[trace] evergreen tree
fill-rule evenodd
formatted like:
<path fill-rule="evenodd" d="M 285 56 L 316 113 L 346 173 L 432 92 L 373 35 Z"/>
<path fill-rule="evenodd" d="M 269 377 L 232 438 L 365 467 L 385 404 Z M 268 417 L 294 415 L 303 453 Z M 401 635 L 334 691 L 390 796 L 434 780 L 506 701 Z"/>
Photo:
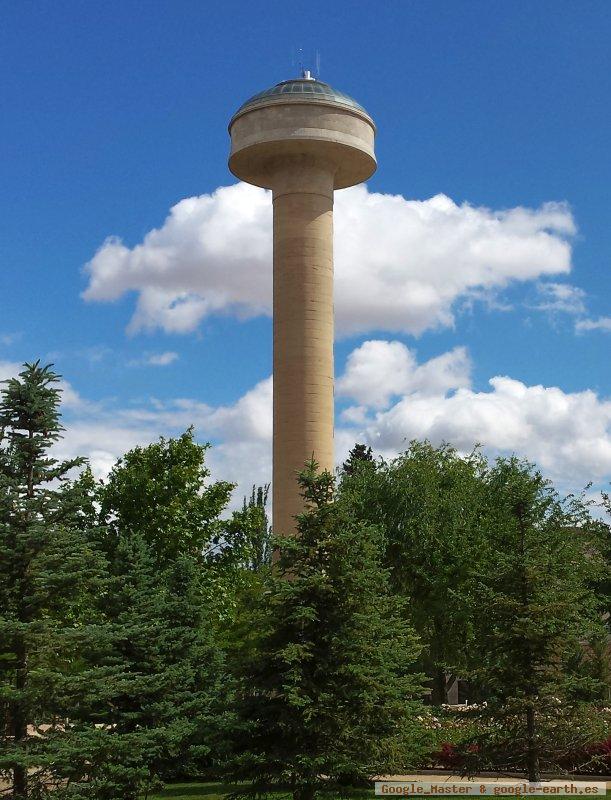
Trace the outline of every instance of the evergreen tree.
<path fill-rule="evenodd" d="M 608 493 L 602 492 L 602 506 L 607 512 L 607 521 L 600 520 L 597 526 L 599 533 L 599 552 L 601 560 L 601 570 L 592 574 L 589 584 L 597 598 L 599 610 L 604 626 L 585 646 L 578 649 L 575 656 L 575 663 L 578 669 L 595 680 L 598 690 L 588 694 L 588 698 L 601 705 L 608 705 L 611 700 L 611 526 L 608 521 L 611 516 L 611 497 Z"/>
<path fill-rule="evenodd" d="M 94 765 L 88 770 L 91 796 L 99 800 L 135 800 L 144 789 L 150 789 L 169 777 L 198 774 L 203 765 L 208 765 L 220 731 L 223 659 L 216 646 L 213 626 L 202 598 L 200 567 L 191 555 L 179 556 L 160 572 L 149 546 L 135 532 L 127 536 L 120 536 L 110 557 L 111 576 L 107 592 L 100 600 L 111 633 L 109 647 L 98 654 L 99 666 L 111 672 L 113 677 L 106 697 L 85 712 L 108 732 L 104 740 L 93 741 L 89 761 Z M 74 773 L 72 780 L 84 779 Z"/>
<path fill-rule="evenodd" d="M 601 610 L 607 622 L 608 629 L 611 635 L 611 494 L 604 492 L 602 495 L 603 507 L 606 511 L 607 517 L 607 521 L 602 530 L 602 544 L 601 551 L 605 567 L 601 576 L 595 587 L 596 591 L 601 603 Z"/>
<path fill-rule="evenodd" d="M 532 466 L 515 458 L 498 460 L 488 477 L 488 538 L 483 544 L 482 558 L 468 588 L 475 631 L 472 654 L 474 661 L 471 676 L 483 689 L 490 712 L 505 730 L 506 742 L 480 740 L 479 759 L 495 759 L 495 747 L 510 760 L 502 765 L 523 768 L 531 781 L 538 780 L 542 769 L 556 769 L 553 736 L 542 734 L 542 726 L 561 712 L 566 718 L 576 708 L 580 697 L 592 690 L 591 680 L 575 667 L 574 655 L 601 632 L 599 603 L 589 583 L 601 570 L 599 524 L 591 520 L 587 504 L 579 497 L 561 498 Z"/>
<path fill-rule="evenodd" d="M 485 534 L 482 522 L 486 505 L 485 481 L 486 463 L 477 450 L 465 458 L 447 444 L 436 448 L 427 442 L 412 442 L 408 450 L 391 462 L 380 461 L 375 470 L 368 467 L 345 470 L 340 487 L 341 495 L 362 522 L 379 525 L 385 534 L 384 565 L 389 569 L 392 588 L 408 601 L 414 624 L 424 646 L 421 663 L 432 683 L 432 699 L 435 704 L 446 703 L 446 673 L 451 669 L 461 671 L 466 668 L 472 634 L 468 608 L 462 600 L 461 590 L 479 559 L 480 543 Z M 354 464 L 368 464 L 368 459 Z"/>
<path fill-rule="evenodd" d="M 217 564 L 204 557 L 224 528 L 218 517 L 227 502 L 232 485 L 221 482 L 205 485 L 209 472 L 205 465 L 206 446 L 195 444 L 191 429 L 177 439 L 164 440 L 127 452 L 111 472 L 108 481 L 97 489 L 106 533 L 101 541 L 110 565 L 110 583 L 106 595 L 100 598 L 100 608 L 113 632 L 110 652 L 103 654 L 103 665 L 116 670 L 113 695 L 96 710 L 96 719 L 112 732 L 117 753 L 130 753 L 127 762 L 122 756 L 116 761 L 124 766 L 108 775 L 110 797 L 135 798 L 141 789 L 169 776 L 194 774 L 209 766 L 222 746 L 224 691 L 219 688 L 224 676 L 223 656 L 218 646 L 217 630 L 226 605 L 226 582 Z"/>
<path fill-rule="evenodd" d="M 298 519 L 298 536 L 277 540 L 280 556 L 256 611 L 251 613 L 250 637 L 245 643 L 238 669 L 238 711 L 243 727 L 233 768 L 235 776 L 252 781 L 253 791 L 261 791 L 272 785 L 288 786 L 297 800 L 312 798 L 318 789 L 415 766 L 422 736 L 415 718 L 421 687 L 412 667 L 419 651 L 417 638 L 405 620 L 405 606 L 389 592 L 387 571 L 381 564 L 381 537 L 376 527 L 359 523 L 344 503 L 333 502 L 334 479 L 327 471 L 317 476 L 314 462 L 299 477 L 307 509 Z"/>
<path fill-rule="evenodd" d="M 364 464 L 374 465 L 373 453 L 371 447 L 357 442 L 350 451 L 349 454 L 348 459 L 343 463 L 342 468 L 343 473 L 350 476 L 354 474 L 355 470 L 359 468 Z"/>
<path fill-rule="evenodd" d="M 90 595 L 101 585 L 105 562 L 94 545 L 86 511 L 87 499 L 80 484 L 69 481 L 69 472 L 82 463 L 80 459 L 60 462 L 50 455 L 50 448 L 61 438 L 59 376 L 38 362 L 25 365 L 19 376 L 6 382 L 0 400 L 0 774 L 10 779 L 14 800 L 40 796 L 46 781 L 55 779 L 54 764 L 59 739 L 66 736 L 66 698 L 79 696 L 79 688 L 86 679 L 91 693 L 99 689 L 97 672 L 85 670 L 78 651 L 96 642 L 96 629 L 89 626 Z"/>

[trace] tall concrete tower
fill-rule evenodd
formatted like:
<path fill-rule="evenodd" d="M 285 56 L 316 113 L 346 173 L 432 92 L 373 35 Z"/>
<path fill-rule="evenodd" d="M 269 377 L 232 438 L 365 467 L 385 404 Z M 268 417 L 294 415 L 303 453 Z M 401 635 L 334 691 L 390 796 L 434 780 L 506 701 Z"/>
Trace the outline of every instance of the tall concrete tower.
<path fill-rule="evenodd" d="M 273 529 L 276 534 L 289 535 L 295 531 L 295 515 L 301 512 L 303 506 L 295 476 L 313 456 L 323 469 L 334 470 L 333 263 L 333 190 L 352 186 L 368 179 L 376 169 L 374 150 L 375 126 L 370 116 L 351 98 L 304 72 L 301 78 L 285 81 L 252 97 L 239 108 L 228 125 L 232 143 L 228 167 L 237 178 L 273 191 Z"/>

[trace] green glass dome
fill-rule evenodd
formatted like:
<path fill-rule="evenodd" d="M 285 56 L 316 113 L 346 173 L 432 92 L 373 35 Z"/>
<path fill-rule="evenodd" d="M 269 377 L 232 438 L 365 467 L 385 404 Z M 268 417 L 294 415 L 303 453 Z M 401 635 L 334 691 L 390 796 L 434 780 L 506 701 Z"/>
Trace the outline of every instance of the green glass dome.
<path fill-rule="evenodd" d="M 347 107 L 369 116 L 363 107 L 349 96 L 333 88 L 328 84 L 312 78 L 303 77 L 284 81 L 251 97 L 237 111 L 234 118 L 245 111 L 270 102 L 286 100 L 295 101 L 306 101 L 317 100 L 323 102 L 329 102 Z"/>

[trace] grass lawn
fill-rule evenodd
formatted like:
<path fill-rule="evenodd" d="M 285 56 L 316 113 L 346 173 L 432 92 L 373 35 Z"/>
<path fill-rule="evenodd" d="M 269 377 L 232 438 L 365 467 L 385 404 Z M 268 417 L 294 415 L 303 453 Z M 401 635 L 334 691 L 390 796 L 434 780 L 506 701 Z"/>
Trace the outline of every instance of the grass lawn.
<path fill-rule="evenodd" d="M 204 798 L 207 800 L 222 800 L 234 787 L 221 783 L 182 783 L 178 784 L 168 785 L 161 793 L 150 796 L 149 800 L 163 800 L 172 798 L 174 800 L 195 800 L 198 798 Z"/>

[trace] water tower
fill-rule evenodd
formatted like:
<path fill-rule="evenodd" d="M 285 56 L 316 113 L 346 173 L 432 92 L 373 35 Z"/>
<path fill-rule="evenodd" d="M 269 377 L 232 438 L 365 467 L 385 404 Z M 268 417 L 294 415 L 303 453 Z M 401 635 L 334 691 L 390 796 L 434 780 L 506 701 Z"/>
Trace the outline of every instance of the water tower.
<path fill-rule="evenodd" d="M 333 253 L 333 191 L 366 181 L 376 169 L 374 148 L 375 122 L 355 100 L 304 72 L 301 78 L 284 81 L 250 98 L 236 111 L 229 124 L 231 143 L 229 169 L 242 181 L 272 190 L 273 210 L 273 529 L 275 534 L 290 535 L 295 531 L 295 517 L 303 508 L 295 476 L 313 456 L 323 469 L 334 470 Z"/>

